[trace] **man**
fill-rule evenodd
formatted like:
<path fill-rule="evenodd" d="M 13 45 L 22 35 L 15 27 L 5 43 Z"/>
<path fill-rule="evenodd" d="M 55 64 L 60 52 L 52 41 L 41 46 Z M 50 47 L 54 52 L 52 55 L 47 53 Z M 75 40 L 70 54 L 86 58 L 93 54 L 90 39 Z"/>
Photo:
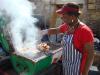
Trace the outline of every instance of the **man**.
<path fill-rule="evenodd" d="M 79 7 L 79 5 L 75 3 L 68 3 L 66 4 L 60 9 L 56 11 L 60 16 L 64 23 L 59 27 L 57 28 L 52 28 L 45 30 L 42 31 L 43 34 L 47 34 L 46 33 L 50 35 L 51 34 L 64 33 L 64 35 L 62 39 L 62 49 L 63 47 L 62 54 L 62 59 L 64 75 L 88 75 L 88 72 L 91 65 L 93 61 L 94 54 L 93 43 L 93 34 L 90 28 L 85 24 L 80 21 L 79 20 L 78 18 L 80 14 Z"/>

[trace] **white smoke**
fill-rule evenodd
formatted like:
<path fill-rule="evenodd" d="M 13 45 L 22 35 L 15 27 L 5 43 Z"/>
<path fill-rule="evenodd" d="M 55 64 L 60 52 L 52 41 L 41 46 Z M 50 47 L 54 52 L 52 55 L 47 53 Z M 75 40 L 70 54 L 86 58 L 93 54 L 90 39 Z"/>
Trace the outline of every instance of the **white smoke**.
<path fill-rule="evenodd" d="M 38 33 L 38 29 L 34 26 L 36 25 L 34 25 L 37 20 L 37 18 L 36 20 L 33 16 L 32 18 L 33 12 L 33 10 L 36 8 L 35 5 L 27 0 L 0 0 L 0 10 L 4 10 L 6 11 L 9 16 L 10 14 L 11 20 L 10 24 L 11 30 L 10 30 L 12 37 L 12 42 L 16 51 L 18 52 L 22 52 L 22 49 L 24 53 L 26 52 L 33 51 L 31 52 L 35 53 L 39 51 L 36 49 L 36 44 L 38 39 L 36 39 L 38 36 L 37 37 Z"/>

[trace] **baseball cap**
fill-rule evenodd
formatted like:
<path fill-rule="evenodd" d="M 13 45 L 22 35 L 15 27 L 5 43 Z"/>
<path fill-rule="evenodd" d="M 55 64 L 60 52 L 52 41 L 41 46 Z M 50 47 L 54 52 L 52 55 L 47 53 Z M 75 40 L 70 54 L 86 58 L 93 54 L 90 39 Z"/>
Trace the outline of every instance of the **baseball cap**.
<path fill-rule="evenodd" d="M 68 13 L 72 12 L 76 13 L 81 14 L 81 11 L 79 10 L 79 6 L 76 2 L 73 2 L 65 4 L 62 6 L 63 7 L 59 9 L 55 12 L 60 14 L 64 13 Z"/>

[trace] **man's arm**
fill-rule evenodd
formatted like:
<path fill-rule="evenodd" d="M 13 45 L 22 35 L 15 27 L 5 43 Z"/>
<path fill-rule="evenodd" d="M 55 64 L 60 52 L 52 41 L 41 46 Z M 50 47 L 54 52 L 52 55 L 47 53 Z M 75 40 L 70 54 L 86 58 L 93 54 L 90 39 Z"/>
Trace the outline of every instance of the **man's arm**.
<path fill-rule="evenodd" d="M 40 34 L 42 35 L 49 34 L 47 35 L 56 34 L 60 33 L 60 31 L 59 27 L 57 28 L 51 28 L 43 30 L 40 31 Z"/>
<path fill-rule="evenodd" d="M 93 43 L 86 43 L 84 47 L 84 52 L 87 52 L 87 57 L 86 61 L 82 75 L 88 75 L 89 70 L 91 65 L 92 65 L 94 57 L 94 48 Z"/>
<path fill-rule="evenodd" d="M 55 34 L 61 33 L 60 32 L 59 28 L 51 28 L 49 29 L 48 30 L 48 35 Z"/>

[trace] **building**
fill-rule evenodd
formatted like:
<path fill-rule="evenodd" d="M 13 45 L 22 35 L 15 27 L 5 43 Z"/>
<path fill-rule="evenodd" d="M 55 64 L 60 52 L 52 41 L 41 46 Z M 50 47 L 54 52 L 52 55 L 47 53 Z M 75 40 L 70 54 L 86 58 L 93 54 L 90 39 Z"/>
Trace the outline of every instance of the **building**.
<path fill-rule="evenodd" d="M 56 18 L 58 18 L 56 13 L 55 12 L 59 7 L 60 6 L 66 3 L 67 2 L 74 2 L 72 1 L 79 3 L 81 7 L 81 10 L 83 13 L 80 18 L 80 19 L 88 25 L 89 25 L 90 29 L 91 27 L 93 31 L 96 35 L 97 34 L 98 37 L 100 37 L 100 24 L 99 26 L 100 22 L 99 19 L 100 21 L 100 0 L 29 0 L 33 2 L 34 2 L 37 8 L 35 11 L 35 13 L 43 16 L 45 18 L 43 19 L 50 22 L 50 27 L 55 27 L 60 23 L 58 23 L 56 22 Z M 59 22 L 59 20 L 57 21 Z"/>
<path fill-rule="evenodd" d="M 87 24 L 91 27 L 94 33 L 94 34 L 98 35 L 96 36 L 100 38 L 100 24 L 99 26 L 100 22 L 100 0 L 87 0 L 86 3 L 87 7 L 86 10 L 87 8 L 86 16 L 87 14 L 86 21 L 87 19 Z"/>

